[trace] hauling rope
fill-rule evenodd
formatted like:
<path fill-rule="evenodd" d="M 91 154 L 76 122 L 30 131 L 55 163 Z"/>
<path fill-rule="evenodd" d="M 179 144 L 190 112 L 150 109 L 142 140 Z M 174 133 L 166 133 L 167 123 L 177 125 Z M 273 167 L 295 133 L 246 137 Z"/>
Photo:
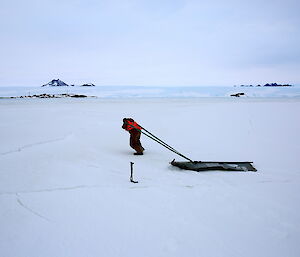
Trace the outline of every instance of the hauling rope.
<path fill-rule="evenodd" d="M 130 140 L 130 146 L 138 152 L 134 155 L 142 155 L 144 150 L 140 142 L 140 135 L 143 134 L 161 145 L 171 151 L 185 159 L 189 162 L 176 162 L 175 159 L 169 163 L 172 165 L 182 169 L 189 170 L 201 171 L 214 170 L 239 171 L 257 171 L 252 164 L 253 162 L 246 161 L 244 162 L 231 162 L 199 161 L 194 161 L 176 150 L 172 147 L 150 132 L 130 118 L 123 118 L 123 124 L 122 128 L 128 131 L 131 135 Z M 136 142 L 133 141 L 137 138 Z"/>
<path fill-rule="evenodd" d="M 125 129 L 130 131 L 135 130 L 141 133 L 158 143 L 166 148 L 171 151 L 184 158 L 185 159 L 191 161 L 189 162 L 193 162 L 191 159 L 185 156 L 163 141 L 144 128 L 140 125 L 136 123 L 133 119 L 127 118 L 128 119 L 123 119 L 124 123 L 126 124 L 128 129 Z"/>

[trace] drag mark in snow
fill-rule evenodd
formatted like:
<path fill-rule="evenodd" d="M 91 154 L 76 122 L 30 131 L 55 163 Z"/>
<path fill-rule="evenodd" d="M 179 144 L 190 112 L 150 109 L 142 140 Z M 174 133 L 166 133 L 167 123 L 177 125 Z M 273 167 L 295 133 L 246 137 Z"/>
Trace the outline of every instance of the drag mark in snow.
<path fill-rule="evenodd" d="M 35 211 L 24 204 L 20 199 L 18 195 L 19 194 L 16 194 L 17 198 L 17 200 L 18 204 L 22 207 L 36 216 L 37 216 L 49 222 L 51 222 L 49 219 L 41 215 Z"/>
<path fill-rule="evenodd" d="M 18 152 L 20 152 L 25 149 L 27 148 L 31 148 L 32 147 L 41 145 L 46 144 L 52 143 L 65 140 L 68 137 L 73 133 L 71 133 L 63 137 L 55 139 L 43 141 L 39 142 L 26 145 L 22 146 L 17 149 L 8 151 L 9 152 L 4 152 L 0 153 L 2 155 L 6 155 Z"/>

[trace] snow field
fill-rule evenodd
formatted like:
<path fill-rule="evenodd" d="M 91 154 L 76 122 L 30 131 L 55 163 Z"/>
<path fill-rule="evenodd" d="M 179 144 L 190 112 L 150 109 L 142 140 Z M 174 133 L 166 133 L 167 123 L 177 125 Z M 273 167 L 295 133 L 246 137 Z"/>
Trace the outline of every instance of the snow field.
<path fill-rule="evenodd" d="M 300 123 L 299 111 L 300 99 L 195 99 L 62 99 L 0 100 L 0 165 L 0 256 L 12 257 L 27 256 L 35 257 L 42 256 L 152 256 L 265 256 L 299 256 L 299 190 L 300 180 L 298 159 L 300 147 L 299 137 Z M 185 155 L 195 160 L 252 161 L 259 172 L 229 172 L 213 171 L 200 173 L 180 170 L 168 164 L 173 159 L 183 159 L 142 135 L 142 143 L 146 150 L 144 156 L 135 156 L 129 146 L 129 134 L 121 128 L 123 117 L 132 117 L 147 129 Z M 134 164 L 134 178 L 140 182 L 132 185 L 129 181 L 131 160 Z"/>

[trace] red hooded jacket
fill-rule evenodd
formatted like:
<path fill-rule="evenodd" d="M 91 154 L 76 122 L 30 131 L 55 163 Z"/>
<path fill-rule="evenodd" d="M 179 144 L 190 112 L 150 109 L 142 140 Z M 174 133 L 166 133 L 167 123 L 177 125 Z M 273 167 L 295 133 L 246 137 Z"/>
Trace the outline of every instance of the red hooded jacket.
<path fill-rule="evenodd" d="M 124 121 L 122 128 L 128 131 L 130 131 L 134 129 L 138 130 L 139 132 L 141 129 L 142 128 L 138 125 L 137 121 L 136 123 L 133 119 L 123 119 L 123 123 Z"/>

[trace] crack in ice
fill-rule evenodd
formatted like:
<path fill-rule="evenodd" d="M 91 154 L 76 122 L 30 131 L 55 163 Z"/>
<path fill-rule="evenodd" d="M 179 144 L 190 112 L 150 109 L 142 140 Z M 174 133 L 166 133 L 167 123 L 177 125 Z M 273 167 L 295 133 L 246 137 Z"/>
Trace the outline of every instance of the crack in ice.
<path fill-rule="evenodd" d="M 53 188 L 46 189 L 34 190 L 23 191 L 11 192 L 0 192 L 0 195 L 7 195 L 18 194 L 35 193 L 51 192 L 60 191 L 65 191 L 81 189 L 88 188 L 94 188 L 101 187 L 101 186 L 93 185 L 89 186 L 85 185 L 80 185 L 78 186 L 69 187 Z M 104 187 L 106 187 L 107 186 L 102 186 Z"/>
<path fill-rule="evenodd" d="M 4 192 L 0 192 L 0 196 L 7 195 L 25 194 L 36 193 L 43 193 L 52 192 L 67 191 L 85 189 L 104 188 L 114 188 L 115 186 L 94 185 L 78 185 L 80 186 L 66 187 L 54 188 L 35 190 L 31 190 L 25 191 L 27 190 L 21 191 L 14 191 L 8 192 L 10 191 Z M 127 189 L 131 189 L 148 188 L 148 186 L 138 186 L 132 187 L 126 187 Z"/>
<path fill-rule="evenodd" d="M 51 220 L 50 220 L 37 212 L 30 208 L 22 202 L 17 193 L 16 192 L 17 200 L 18 204 L 22 207 L 36 216 L 37 216 L 49 222 L 51 222 Z"/>
<path fill-rule="evenodd" d="M 30 144 L 22 146 L 17 149 L 11 150 L 6 152 L 2 152 L 1 155 L 6 155 L 14 153 L 20 152 L 25 149 L 28 148 L 45 144 L 54 143 L 59 141 L 63 141 L 64 140 L 72 134 L 73 133 L 66 135 L 62 137 L 50 140 L 43 141 Z"/>

